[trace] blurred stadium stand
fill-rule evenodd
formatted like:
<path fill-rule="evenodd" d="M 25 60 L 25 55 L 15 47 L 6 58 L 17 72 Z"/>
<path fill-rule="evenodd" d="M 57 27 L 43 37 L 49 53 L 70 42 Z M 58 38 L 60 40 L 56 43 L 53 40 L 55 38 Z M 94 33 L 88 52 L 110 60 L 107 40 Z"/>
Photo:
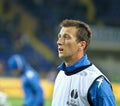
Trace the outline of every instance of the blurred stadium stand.
<path fill-rule="evenodd" d="M 90 55 L 91 60 L 95 62 L 103 71 L 107 75 L 109 76 L 111 80 L 120 81 L 119 75 L 120 76 L 119 66 L 120 62 L 120 20 L 120 0 L 83 0 L 69 0 L 69 2 L 64 0 L 51 0 L 53 1 L 45 0 L 0 0 L 0 60 L 3 64 L 5 69 L 3 70 L 8 70 L 6 63 L 9 56 L 15 53 L 22 53 L 33 66 L 40 72 L 47 72 L 51 70 L 51 68 L 58 66 L 59 61 L 57 58 L 57 50 L 56 45 L 57 33 L 59 29 L 58 25 L 60 21 L 67 18 L 72 19 L 76 19 L 84 21 L 89 24 L 90 24 L 93 32 L 93 41 L 89 48 L 88 55 Z"/>

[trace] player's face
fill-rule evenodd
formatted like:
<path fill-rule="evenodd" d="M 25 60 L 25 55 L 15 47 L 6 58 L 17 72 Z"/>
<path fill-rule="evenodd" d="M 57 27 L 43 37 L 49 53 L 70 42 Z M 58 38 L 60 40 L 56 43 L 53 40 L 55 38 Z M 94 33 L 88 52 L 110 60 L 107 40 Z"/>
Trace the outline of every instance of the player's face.
<path fill-rule="evenodd" d="M 74 58 L 74 59 L 77 58 L 78 54 L 79 56 L 79 48 L 80 44 L 77 42 L 76 37 L 77 30 L 76 27 L 62 27 L 58 35 L 58 39 L 57 43 L 58 47 L 58 54 L 60 58 L 67 60 Z"/>

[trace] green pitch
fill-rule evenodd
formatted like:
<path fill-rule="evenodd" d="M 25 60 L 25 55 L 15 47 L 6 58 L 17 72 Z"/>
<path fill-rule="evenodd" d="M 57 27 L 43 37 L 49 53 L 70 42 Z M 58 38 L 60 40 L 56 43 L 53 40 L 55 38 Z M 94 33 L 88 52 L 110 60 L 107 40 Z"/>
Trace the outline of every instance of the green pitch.
<path fill-rule="evenodd" d="M 11 106 L 23 106 L 23 99 L 21 98 L 9 98 L 9 100 L 11 104 Z M 45 106 L 51 106 L 51 101 L 52 100 L 49 99 L 45 100 Z"/>
<path fill-rule="evenodd" d="M 120 101 L 117 101 L 116 106 L 120 106 Z"/>
<path fill-rule="evenodd" d="M 23 99 L 21 98 L 9 98 L 10 102 L 11 102 L 11 106 L 23 106 Z M 45 99 L 45 106 L 51 106 L 51 99 L 47 99 L 46 101 Z M 117 101 L 116 106 L 120 106 L 120 101 Z"/>

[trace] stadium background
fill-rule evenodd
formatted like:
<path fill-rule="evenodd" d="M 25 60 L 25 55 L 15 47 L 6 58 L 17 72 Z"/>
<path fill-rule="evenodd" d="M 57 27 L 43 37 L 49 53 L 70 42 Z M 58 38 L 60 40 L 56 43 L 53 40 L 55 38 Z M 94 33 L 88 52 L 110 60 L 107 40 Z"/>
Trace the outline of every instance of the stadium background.
<path fill-rule="evenodd" d="M 8 71 L 7 60 L 12 54 L 17 53 L 22 53 L 30 64 L 38 71 L 42 80 L 42 85 L 45 91 L 45 98 L 51 98 L 53 88 L 54 78 L 57 73 L 56 68 L 60 61 L 57 56 L 57 49 L 56 44 L 57 34 L 59 30 L 59 24 L 62 20 L 67 18 L 70 19 L 76 19 L 81 20 L 89 24 L 92 29 L 93 33 L 93 40 L 89 48 L 88 54 L 92 62 L 96 64 L 103 72 L 107 76 L 108 76 L 113 85 L 113 87 L 117 100 L 120 100 L 120 94 L 119 90 L 120 88 L 119 84 L 120 80 L 120 5 L 119 7 L 120 1 L 118 0 L 68 0 L 70 1 L 64 0 L 8 0 L 0 0 L 0 90 L 5 92 L 11 97 L 22 97 L 21 88 L 19 78 L 13 78 Z M 16 89 L 16 93 L 12 92 Z"/>

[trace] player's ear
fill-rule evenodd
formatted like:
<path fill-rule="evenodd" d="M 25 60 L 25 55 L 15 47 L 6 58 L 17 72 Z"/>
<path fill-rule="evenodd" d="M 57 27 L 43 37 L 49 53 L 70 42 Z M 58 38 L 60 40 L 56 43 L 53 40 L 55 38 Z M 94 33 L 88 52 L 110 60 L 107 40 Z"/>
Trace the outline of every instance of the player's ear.
<path fill-rule="evenodd" d="M 78 44 L 80 50 L 84 50 L 86 46 L 86 41 L 80 41 Z"/>

